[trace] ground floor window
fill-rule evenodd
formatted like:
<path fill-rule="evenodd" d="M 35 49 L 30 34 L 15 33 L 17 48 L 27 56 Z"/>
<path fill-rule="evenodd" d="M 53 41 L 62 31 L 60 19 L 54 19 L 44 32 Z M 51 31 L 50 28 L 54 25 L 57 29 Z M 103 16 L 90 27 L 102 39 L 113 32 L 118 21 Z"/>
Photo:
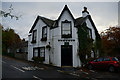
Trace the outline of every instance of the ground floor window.
<path fill-rule="evenodd" d="M 36 47 L 38 48 L 33 48 L 33 57 L 41 57 L 45 59 L 45 47 Z"/>
<path fill-rule="evenodd" d="M 39 48 L 33 48 L 33 57 L 38 57 L 39 56 L 38 49 Z"/>
<path fill-rule="evenodd" d="M 45 57 L 45 47 L 41 47 L 40 50 L 40 57 Z"/>

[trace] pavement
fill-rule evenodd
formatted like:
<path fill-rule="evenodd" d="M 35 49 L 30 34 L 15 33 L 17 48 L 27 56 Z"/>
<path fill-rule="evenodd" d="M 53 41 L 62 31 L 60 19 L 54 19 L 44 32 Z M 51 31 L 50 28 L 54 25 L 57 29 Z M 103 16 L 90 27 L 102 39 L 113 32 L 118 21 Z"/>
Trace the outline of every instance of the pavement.
<path fill-rule="evenodd" d="M 111 80 L 115 79 L 116 80 L 120 80 L 120 72 L 116 72 L 112 73 L 107 71 L 108 70 L 89 70 L 86 68 L 81 68 L 65 67 L 57 67 L 49 65 L 42 64 L 38 64 L 36 65 L 32 62 L 22 60 L 6 57 L 4 56 L 2 61 L 3 65 L 2 64 L 3 68 L 3 78 L 4 80 L 9 79 L 17 79 L 17 80 L 19 79 L 24 80 L 29 79 L 29 80 L 33 79 L 34 80 L 34 79 L 39 80 L 47 80 L 49 79 L 54 80 L 58 79 L 56 80 Z"/>

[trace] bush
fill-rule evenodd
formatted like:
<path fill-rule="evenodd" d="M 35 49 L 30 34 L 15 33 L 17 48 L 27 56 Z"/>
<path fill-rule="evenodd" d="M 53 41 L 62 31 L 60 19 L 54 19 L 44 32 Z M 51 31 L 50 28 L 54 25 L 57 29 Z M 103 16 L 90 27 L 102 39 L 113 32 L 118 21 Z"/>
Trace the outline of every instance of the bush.
<path fill-rule="evenodd" d="M 85 61 L 87 61 L 87 63 L 94 60 L 96 58 L 89 58 Z"/>
<path fill-rule="evenodd" d="M 34 57 L 31 59 L 38 63 L 41 62 L 41 64 L 44 60 L 44 57 Z"/>
<path fill-rule="evenodd" d="M 3 52 L 2 55 L 5 56 L 13 57 L 14 59 L 14 53 L 11 53 Z"/>

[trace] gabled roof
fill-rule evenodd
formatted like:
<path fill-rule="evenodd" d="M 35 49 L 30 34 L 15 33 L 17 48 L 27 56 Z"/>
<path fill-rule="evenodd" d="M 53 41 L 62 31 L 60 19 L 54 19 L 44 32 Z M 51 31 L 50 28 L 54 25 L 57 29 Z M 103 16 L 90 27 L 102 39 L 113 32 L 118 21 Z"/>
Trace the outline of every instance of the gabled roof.
<path fill-rule="evenodd" d="M 96 39 L 101 39 L 99 34 L 93 21 L 90 15 L 86 16 L 88 17 L 95 31 Z"/>
<path fill-rule="evenodd" d="M 53 20 L 51 20 L 47 18 L 39 16 L 38 15 L 30 31 L 28 32 L 31 33 L 32 33 L 32 31 L 36 25 L 39 19 L 41 19 L 47 26 L 52 27 L 55 21 Z"/>
<path fill-rule="evenodd" d="M 32 27 L 29 32 L 30 33 L 32 33 L 32 31 L 36 25 L 39 19 L 39 17 L 38 15 Z"/>
<path fill-rule="evenodd" d="M 79 17 L 75 19 L 75 27 L 82 25 L 83 21 L 84 23 L 87 18 L 88 17 L 86 17 Z"/>
<path fill-rule="evenodd" d="M 85 19 L 89 19 L 91 23 L 91 24 L 93 27 L 95 31 L 96 37 L 100 39 L 100 35 L 99 34 L 93 21 L 90 15 L 85 16 L 87 17 L 80 17 L 75 19 L 75 27 L 79 27 L 87 20 Z"/>
<path fill-rule="evenodd" d="M 73 19 L 74 21 L 74 18 L 72 14 L 67 5 L 65 5 L 65 6 L 57 20 L 59 21 L 59 20 L 64 12 L 66 10 L 67 10 Z"/>
<path fill-rule="evenodd" d="M 66 4 L 65 6 L 57 20 L 52 20 L 44 17 L 38 16 L 37 17 L 30 31 L 28 32 L 31 33 L 32 33 L 32 31 L 36 25 L 39 19 L 41 19 L 46 25 L 50 27 L 50 29 L 52 29 L 58 27 L 58 22 L 62 15 L 65 10 L 69 10 L 68 11 L 73 19 L 75 24 L 75 27 L 79 27 L 80 26 L 85 22 L 87 18 L 89 19 L 92 25 L 95 30 L 95 33 L 98 34 L 99 34 L 96 28 L 92 19 L 90 15 L 89 15 L 85 17 L 79 17 L 75 19 L 74 18 L 67 6 Z"/>
<path fill-rule="evenodd" d="M 52 27 L 55 21 L 44 17 L 41 17 L 41 21 L 42 19 L 44 23 L 45 23 L 50 27 Z"/>

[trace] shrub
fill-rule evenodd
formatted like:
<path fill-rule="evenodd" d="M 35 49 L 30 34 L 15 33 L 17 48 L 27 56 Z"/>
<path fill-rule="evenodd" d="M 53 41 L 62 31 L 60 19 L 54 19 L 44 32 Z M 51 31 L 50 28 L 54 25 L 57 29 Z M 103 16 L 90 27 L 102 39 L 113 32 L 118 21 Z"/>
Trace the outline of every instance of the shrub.
<path fill-rule="evenodd" d="M 38 63 L 41 62 L 41 64 L 44 60 L 44 57 L 34 57 L 31 59 Z"/>

